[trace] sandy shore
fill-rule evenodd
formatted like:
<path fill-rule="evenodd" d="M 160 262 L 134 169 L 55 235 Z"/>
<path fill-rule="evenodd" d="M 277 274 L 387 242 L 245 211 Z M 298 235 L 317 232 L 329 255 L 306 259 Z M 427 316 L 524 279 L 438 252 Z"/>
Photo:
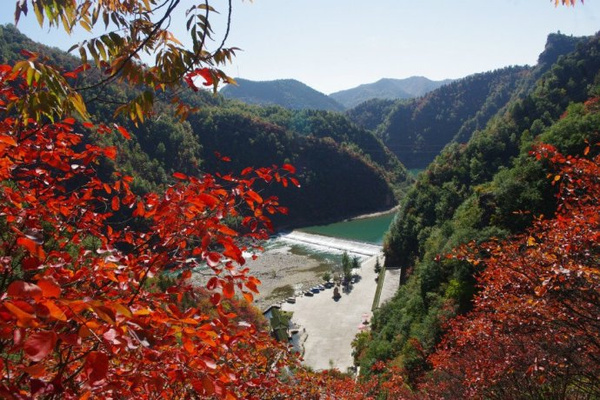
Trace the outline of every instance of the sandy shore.
<path fill-rule="evenodd" d="M 322 252 L 332 251 L 340 254 L 345 251 L 352 256 L 356 256 L 363 261 L 382 251 L 380 246 L 334 238 L 294 231 L 279 240 L 277 245 L 258 255 L 257 259 L 247 261 L 246 266 L 250 268 L 251 274 L 261 280 L 259 288 L 260 294 L 255 296 L 255 304 L 261 311 L 271 305 L 283 302 L 287 297 L 298 297 L 315 285 L 324 283 L 323 275 L 327 272 L 333 275 L 332 269 L 340 262 L 332 260 L 331 256 L 325 257 L 312 252 L 318 249 Z M 314 249 L 306 252 L 306 247 Z"/>
<path fill-rule="evenodd" d="M 323 276 L 326 272 L 331 273 L 336 264 L 330 257 L 319 256 L 306 250 L 297 250 L 298 244 L 282 242 L 258 255 L 254 261 L 249 255 L 243 268 L 249 267 L 251 275 L 259 279 L 262 283 L 258 286 L 259 294 L 254 294 L 254 305 L 263 311 L 271 305 L 283 302 L 286 298 L 300 295 L 315 285 L 324 283 Z M 198 273 L 194 278 L 196 286 L 204 286 L 212 274 L 205 275 Z M 332 249 L 335 253 L 341 250 Z M 300 248 L 305 244 L 299 243 Z M 352 251 L 347 251 L 352 255 Z"/>
<path fill-rule="evenodd" d="M 278 250 L 274 252 L 267 252 L 260 254 L 256 260 L 249 260 L 245 266 L 250 267 L 251 274 L 261 280 L 259 288 L 260 294 L 255 296 L 255 304 L 259 309 L 263 310 L 272 304 L 280 303 L 288 297 L 300 294 L 317 284 L 323 282 L 322 275 L 332 267 L 310 256 L 294 254 L 283 250 Z"/>

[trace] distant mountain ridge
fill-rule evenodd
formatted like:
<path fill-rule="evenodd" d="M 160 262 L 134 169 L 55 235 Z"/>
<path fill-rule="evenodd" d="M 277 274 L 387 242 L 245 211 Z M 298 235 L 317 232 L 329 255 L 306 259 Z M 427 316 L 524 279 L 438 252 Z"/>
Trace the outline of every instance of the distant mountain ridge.
<path fill-rule="evenodd" d="M 393 100 L 418 98 L 454 80 L 449 79 L 438 81 L 434 81 L 421 76 L 415 76 L 403 79 L 384 78 L 374 83 L 364 84 L 357 87 L 336 92 L 328 96 L 295 79 L 283 79 L 267 81 L 256 81 L 240 78 L 236 78 L 237 85 L 227 85 L 220 90 L 221 95 L 229 99 L 235 99 L 249 104 L 264 105 L 275 105 L 294 110 L 305 110 L 309 109 L 329 111 L 343 111 L 354 107 L 368 100 L 376 99 Z"/>
<path fill-rule="evenodd" d="M 422 76 L 414 76 L 409 78 L 401 79 L 384 78 L 373 83 L 360 85 L 354 88 L 344 90 L 329 94 L 329 96 L 347 108 L 352 108 L 366 101 L 373 99 L 387 99 L 391 100 L 402 99 L 406 99 L 420 97 L 454 80 L 449 79 L 438 81 L 434 81 Z"/>
<path fill-rule="evenodd" d="M 237 85 L 226 85 L 220 92 L 225 98 L 236 99 L 250 104 L 267 105 L 278 105 L 292 110 L 315 109 L 329 111 L 343 111 L 344 107 L 333 99 L 301 82 L 293 79 L 286 79 L 267 81 L 253 81 L 240 78 L 236 78 Z"/>

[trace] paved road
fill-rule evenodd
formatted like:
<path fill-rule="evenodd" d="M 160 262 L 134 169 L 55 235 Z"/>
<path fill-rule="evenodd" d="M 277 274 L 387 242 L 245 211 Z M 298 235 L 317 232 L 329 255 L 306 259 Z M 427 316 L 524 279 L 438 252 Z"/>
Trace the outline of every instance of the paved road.
<path fill-rule="evenodd" d="M 333 289 L 328 289 L 311 297 L 299 296 L 294 304 L 284 303 L 281 309 L 294 312 L 292 321 L 300 326 L 300 330 L 305 333 L 304 340 L 304 364 L 316 370 L 328 369 L 334 367 L 344 372 L 353 364 L 351 343 L 364 319 L 371 317 L 371 309 L 376 289 L 374 266 L 378 256 L 383 266 L 383 254 L 369 258 L 363 262 L 360 270 L 361 280 L 354 284 L 350 293 L 342 293 L 342 297 L 337 302 L 333 298 Z M 382 296 L 382 301 L 390 297 L 395 291 L 398 281 L 393 270 L 390 276 L 390 271 L 386 271 L 386 279 Z"/>
<path fill-rule="evenodd" d="M 397 291 L 399 286 L 400 278 L 400 269 L 395 269 L 393 270 L 386 270 L 385 278 L 380 299 L 380 306 L 387 300 L 392 298 Z"/>

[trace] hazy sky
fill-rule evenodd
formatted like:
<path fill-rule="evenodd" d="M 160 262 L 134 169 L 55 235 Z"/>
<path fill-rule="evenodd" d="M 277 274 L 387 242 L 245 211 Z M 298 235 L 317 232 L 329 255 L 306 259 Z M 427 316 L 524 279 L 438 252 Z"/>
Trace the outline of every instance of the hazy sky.
<path fill-rule="evenodd" d="M 535 64 L 549 33 L 560 31 L 572 35 L 591 35 L 600 29 L 600 0 L 588 0 L 574 7 L 555 7 L 552 0 L 269 0 L 233 1 L 233 23 L 228 45 L 243 48 L 227 71 L 230 75 L 255 80 L 293 78 L 327 94 L 384 78 L 404 78 L 418 74 L 432 79 L 458 78 L 511 65 Z M 26 34 L 36 40 L 66 49 L 81 38 L 52 34 L 36 25 L 34 16 L 30 15 L 17 26 Z M 0 23 L 12 22 L 12 9 L 0 15 Z M 211 4 L 226 14 L 226 1 L 218 0 Z M 219 21 L 215 20 L 216 36 L 221 32 Z M 183 21 L 174 21 L 172 27 L 185 26 Z"/>

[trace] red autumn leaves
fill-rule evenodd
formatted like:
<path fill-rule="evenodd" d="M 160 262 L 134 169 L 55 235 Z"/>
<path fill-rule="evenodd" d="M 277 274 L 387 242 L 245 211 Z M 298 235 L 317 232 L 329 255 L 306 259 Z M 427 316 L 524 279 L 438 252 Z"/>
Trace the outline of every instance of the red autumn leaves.
<path fill-rule="evenodd" d="M 532 228 L 524 235 L 502 242 L 492 242 L 482 247 L 490 256 L 484 260 L 485 268 L 480 277 L 481 291 L 475 300 L 475 309 L 470 313 L 453 321 L 440 349 L 432 358 L 436 379 L 425 386 L 427 391 L 443 397 L 451 396 L 484 398 L 502 395 L 506 398 L 518 398 L 524 391 L 546 398 L 575 398 L 583 393 L 599 395 L 598 360 L 600 356 L 600 324 L 597 317 L 600 304 L 600 270 L 597 265 L 600 252 L 600 156 L 592 159 L 563 156 L 550 146 L 540 146 L 535 153 L 536 157 L 549 160 L 558 171 L 548 177 L 560 185 L 559 210 L 553 219 L 538 219 Z"/>
<path fill-rule="evenodd" d="M 227 398 L 251 398 L 278 381 L 279 368 L 287 362 L 288 355 L 248 321 L 241 320 L 230 304 L 239 293 L 251 301 L 259 283 L 244 266 L 244 253 L 267 235 L 270 214 L 286 211 L 274 198 L 259 194 L 259 183 L 289 179 L 290 166 L 246 170 L 244 176 L 215 177 L 208 174 L 200 178 L 174 174 L 177 181 L 162 194 L 135 195 L 130 188 L 132 178 L 115 173 L 109 180 L 101 180 L 96 173 L 102 157 L 114 158 L 117 150 L 85 143 L 81 128 L 108 134 L 114 129 L 126 138 L 130 134 L 121 127 L 78 123 L 71 117 L 56 123 L 28 120 L 26 124 L 19 114 L 3 113 L 0 123 L 0 222 L 2 229 L 0 244 L 0 339 L 3 343 L 0 382 L 0 396 L 6 399 L 41 396 L 68 398 L 115 397 L 148 398 L 157 393 L 167 397 L 216 396 Z M 43 85 L 30 86 L 22 73 L 13 73 L 10 67 L 0 67 L 0 104 L 12 106 L 16 91 L 47 91 Z M 194 287 L 192 270 L 211 277 L 208 288 Z M 238 231 L 227 222 L 239 218 L 242 224 Z M 137 220 L 134 226 L 117 222 Z"/>

